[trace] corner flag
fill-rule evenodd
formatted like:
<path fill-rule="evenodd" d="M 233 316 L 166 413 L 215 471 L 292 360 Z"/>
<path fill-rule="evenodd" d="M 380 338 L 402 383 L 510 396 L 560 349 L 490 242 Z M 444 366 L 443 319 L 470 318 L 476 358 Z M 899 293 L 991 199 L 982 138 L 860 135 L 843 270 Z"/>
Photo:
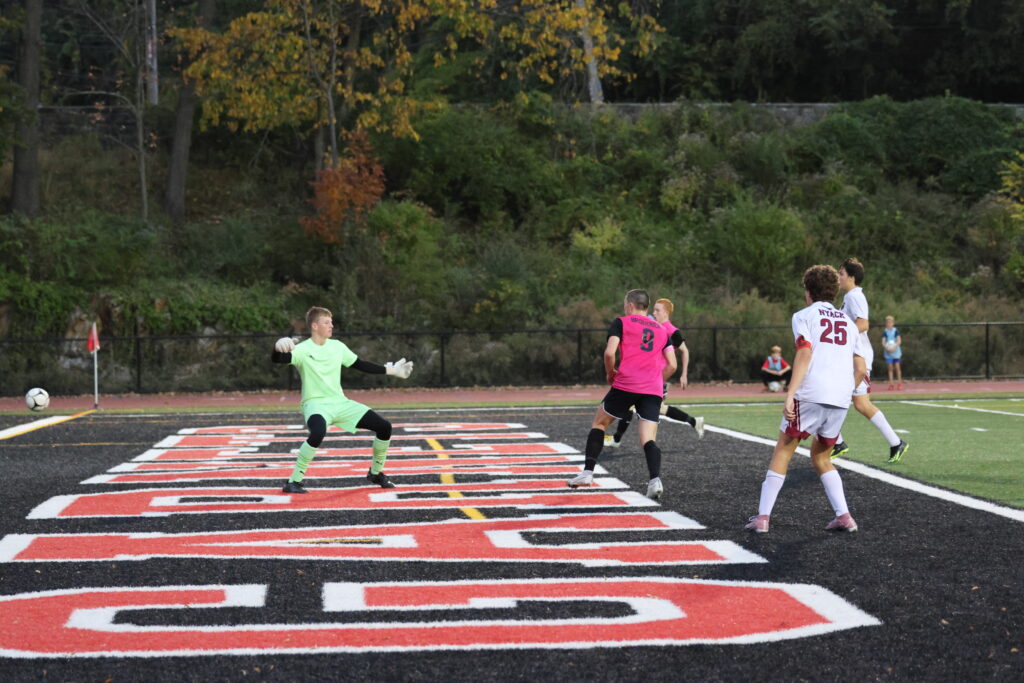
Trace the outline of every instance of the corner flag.
<path fill-rule="evenodd" d="M 100 344 L 97 329 L 95 321 L 91 326 L 87 342 L 87 350 L 92 353 L 100 349 Z"/>
<path fill-rule="evenodd" d="M 97 352 L 100 348 L 98 333 L 95 321 L 91 326 L 87 342 L 87 350 L 92 354 L 94 363 L 94 408 L 99 408 L 98 380 L 98 359 Z"/>

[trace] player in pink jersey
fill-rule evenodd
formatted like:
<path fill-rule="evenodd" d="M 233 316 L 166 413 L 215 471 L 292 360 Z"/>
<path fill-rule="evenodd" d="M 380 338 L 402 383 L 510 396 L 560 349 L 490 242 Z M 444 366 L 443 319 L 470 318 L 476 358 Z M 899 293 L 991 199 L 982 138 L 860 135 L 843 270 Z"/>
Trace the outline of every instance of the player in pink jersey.
<path fill-rule="evenodd" d="M 672 301 L 666 298 L 656 300 L 653 310 L 652 317 L 664 327 L 668 333 L 673 347 L 680 351 L 681 361 L 679 366 L 681 370 L 679 384 L 684 391 L 688 385 L 688 376 L 689 354 L 682 331 L 671 322 L 670 317 L 674 309 L 674 305 Z M 670 419 L 690 425 L 695 431 L 699 440 L 704 437 L 704 418 L 693 416 L 675 406 L 669 406 L 664 400 L 667 399 L 668 383 L 663 384 L 663 403 L 659 412 Z M 634 412 L 630 411 L 624 419 L 618 421 L 614 435 L 606 435 L 604 443 L 605 447 L 616 448 L 620 446 L 624 435 L 630 425 Z"/>
<path fill-rule="evenodd" d="M 644 451 L 650 476 L 647 495 L 652 498 L 659 498 L 664 491 L 660 477 L 661 452 L 655 441 L 660 414 L 664 381 L 677 370 L 675 351 L 667 331 L 656 321 L 646 315 L 650 302 L 647 292 L 639 289 L 627 292 L 623 305 L 625 315 L 613 321 L 609 329 L 604 359 L 607 380 L 611 388 L 596 411 L 586 443 L 584 470 L 566 483 L 571 487 L 590 486 L 593 480 L 593 472 L 602 449 L 606 430 L 611 423 L 626 416 L 633 407 L 640 421 L 638 426 L 639 440 Z M 616 368 L 616 352 L 620 357 Z"/>
<path fill-rule="evenodd" d="M 807 307 L 792 315 L 792 326 L 796 347 L 792 376 L 785 401 L 779 435 L 761 490 L 758 514 L 750 518 L 747 529 L 761 533 L 768 533 L 770 516 L 785 479 L 790 461 L 800 441 L 812 435 L 811 459 L 836 517 L 826 526 L 827 530 L 857 531 L 857 524 L 850 515 L 839 474 L 831 462 L 830 453 L 839 434 L 849 406 L 853 389 L 866 373 L 865 350 L 855 322 L 831 303 L 838 291 L 839 275 L 831 265 L 815 265 L 805 271 L 803 281 Z"/>

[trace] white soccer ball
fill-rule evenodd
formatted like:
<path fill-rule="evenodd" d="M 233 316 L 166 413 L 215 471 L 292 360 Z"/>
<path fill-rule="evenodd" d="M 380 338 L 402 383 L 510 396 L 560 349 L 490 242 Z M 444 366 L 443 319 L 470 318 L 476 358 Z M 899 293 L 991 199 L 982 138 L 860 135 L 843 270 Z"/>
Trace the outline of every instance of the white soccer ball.
<path fill-rule="evenodd" d="M 48 407 L 50 399 L 49 395 L 44 389 L 36 387 L 29 390 L 25 396 L 25 401 L 28 408 L 34 411 L 40 411 Z"/>
<path fill-rule="evenodd" d="M 894 341 L 890 341 L 885 344 L 885 350 L 891 353 L 895 352 L 898 346 Z"/>
<path fill-rule="evenodd" d="M 768 386 L 771 392 L 779 392 L 782 388 L 782 384 L 778 381 L 771 381 Z"/>

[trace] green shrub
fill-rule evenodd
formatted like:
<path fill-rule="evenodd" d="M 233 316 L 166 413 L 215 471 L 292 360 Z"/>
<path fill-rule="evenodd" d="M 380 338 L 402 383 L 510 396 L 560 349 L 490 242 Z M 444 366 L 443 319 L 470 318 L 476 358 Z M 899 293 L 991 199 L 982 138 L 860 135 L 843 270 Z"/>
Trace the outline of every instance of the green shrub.
<path fill-rule="evenodd" d="M 806 248 L 807 230 L 799 214 L 785 208 L 742 199 L 733 206 L 719 211 L 712 218 L 704 241 L 708 249 L 714 250 L 723 266 L 740 277 L 743 288 L 758 288 L 774 300 L 783 297 L 795 276 L 810 264 Z"/>
<path fill-rule="evenodd" d="M 80 287 L 107 286 L 133 282 L 153 266 L 151 258 L 157 232 L 137 219 L 102 213 L 87 209 L 64 221 L 49 217 L 30 219 L 12 216 L 0 217 L 0 263 L 33 280 L 72 283 Z"/>

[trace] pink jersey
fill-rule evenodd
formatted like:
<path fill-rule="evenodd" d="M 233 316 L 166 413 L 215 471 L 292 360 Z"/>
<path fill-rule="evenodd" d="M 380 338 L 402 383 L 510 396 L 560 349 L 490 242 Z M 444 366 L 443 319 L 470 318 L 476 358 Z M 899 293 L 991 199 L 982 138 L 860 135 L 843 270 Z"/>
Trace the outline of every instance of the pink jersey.
<path fill-rule="evenodd" d="M 631 315 L 618 318 L 622 329 L 619 348 L 620 356 L 618 371 L 612 386 L 623 391 L 663 396 L 663 376 L 662 371 L 665 365 L 664 349 L 671 344 L 668 331 L 656 321 L 644 315 Z"/>
<path fill-rule="evenodd" d="M 807 373 L 795 395 L 796 400 L 844 408 L 848 407 L 854 386 L 853 355 L 865 356 L 855 322 L 828 302 L 817 302 L 793 314 L 792 319 L 792 329 L 797 349 L 809 347 L 812 353 L 810 364 Z"/>

